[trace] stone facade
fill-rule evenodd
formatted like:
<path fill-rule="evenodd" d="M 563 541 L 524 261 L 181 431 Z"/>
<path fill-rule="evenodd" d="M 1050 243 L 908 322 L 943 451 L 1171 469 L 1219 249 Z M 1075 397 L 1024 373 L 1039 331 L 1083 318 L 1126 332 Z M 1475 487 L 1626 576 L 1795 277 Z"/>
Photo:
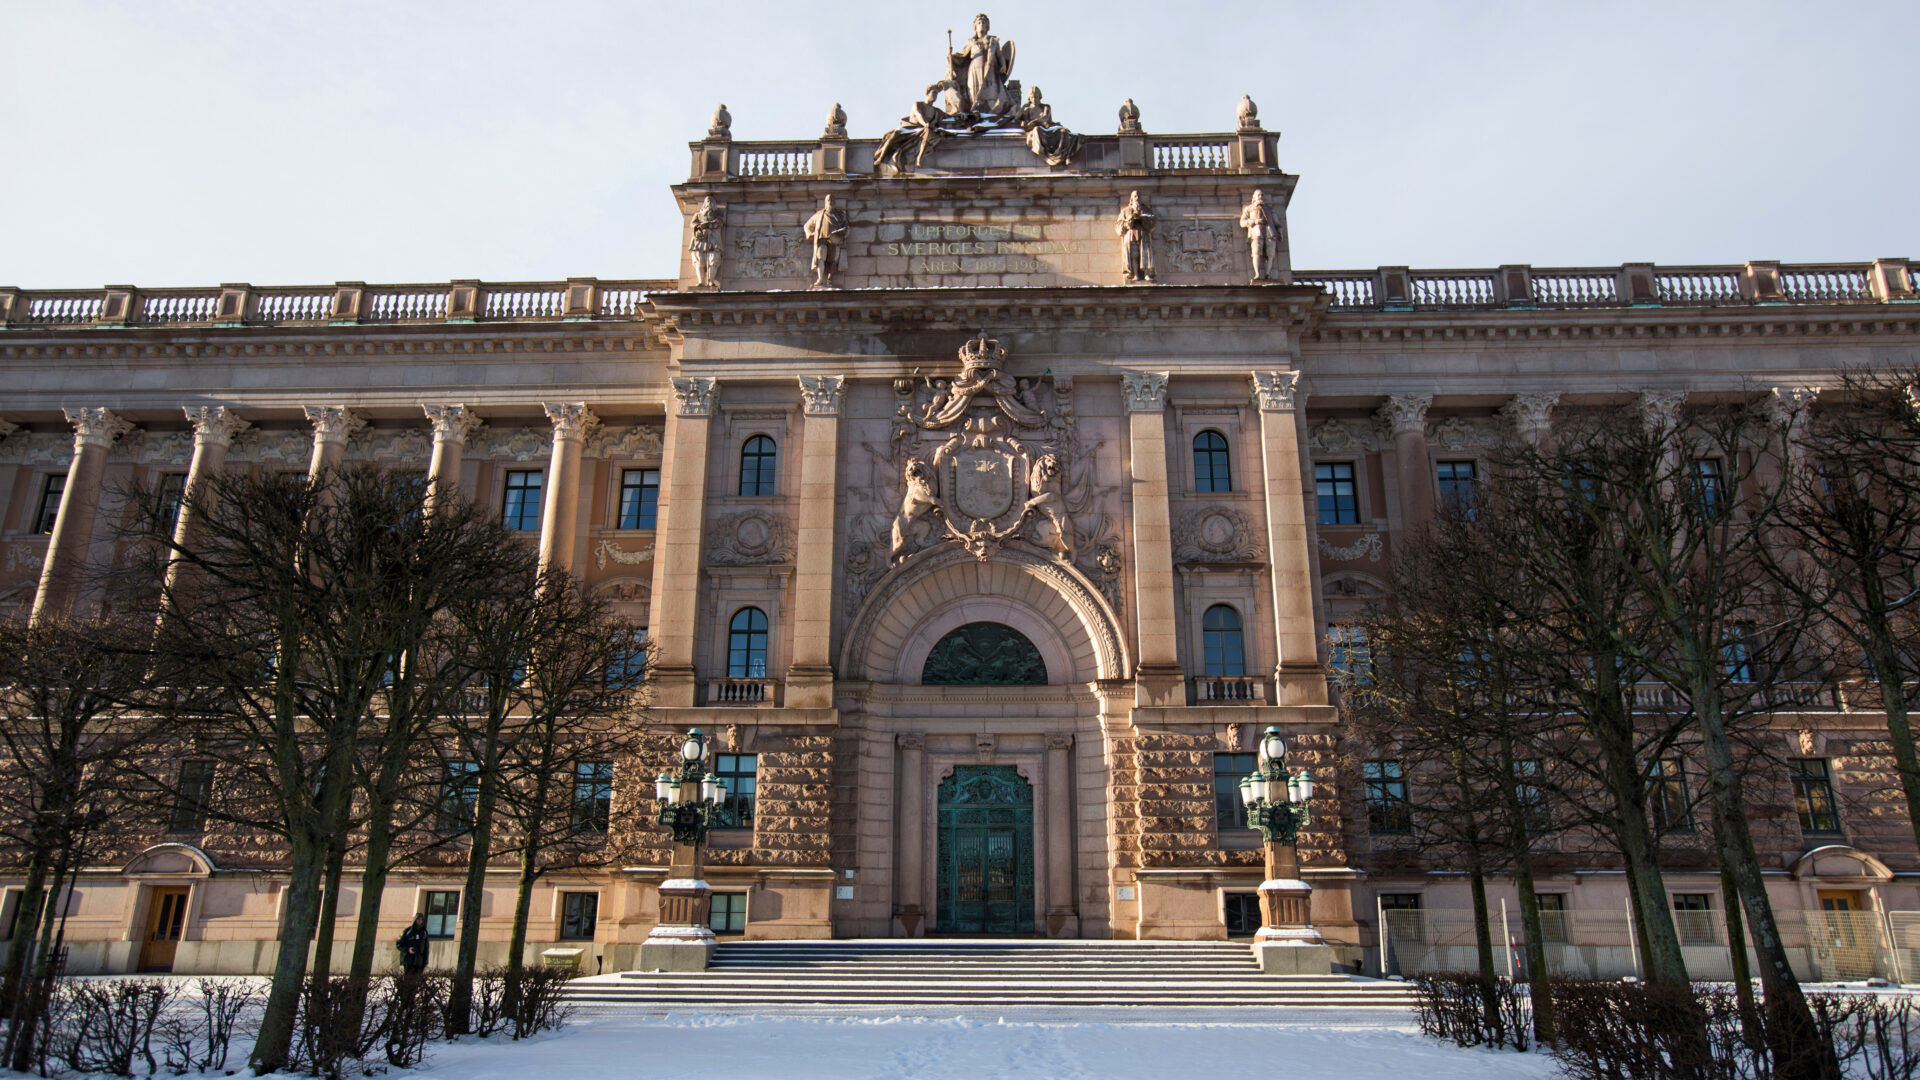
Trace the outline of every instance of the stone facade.
<path fill-rule="evenodd" d="M 721 753 L 755 755 L 758 789 L 754 828 L 719 832 L 707 860 L 714 889 L 746 893 L 746 937 L 894 936 L 932 933 L 943 893 L 942 785 L 978 766 L 1010 766 L 1030 789 L 1034 932 L 1100 938 L 1224 938 L 1228 900 L 1262 880 L 1257 838 L 1214 819 L 1215 754 L 1252 752 L 1258 731 L 1276 724 L 1323 784 L 1299 849 L 1317 923 L 1346 962 L 1370 963 L 1380 893 L 1420 893 L 1431 908 L 1465 906 L 1461 877 L 1368 836 L 1359 780 L 1340 740 L 1326 677 L 1328 622 L 1381 594 L 1398 536 L 1433 512 L 1435 463 L 1480 460 L 1501 438 L 1550 425 L 1553 405 L 1622 403 L 1641 391 L 1717 397 L 1820 386 L 1845 366 L 1920 361 L 1920 315 L 1906 262 L 1799 267 L 1295 271 L 1284 224 L 1296 177 L 1276 167 L 1278 138 L 1247 113 L 1232 134 L 1089 136 L 1066 165 L 1047 165 L 1019 134 L 947 135 L 906 175 L 872 165 L 878 140 L 735 144 L 725 124 L 692 147 L 693 173 L 672 191 L 688 222 L 678 279 L 508 286 L 252 288 L 0 294 L 0 604 L 19 612 L 103 603 L 75 568 L 113 561 L 114 489 L 193 468 L 304 469 L 323 454 L 457 475 L 463 494 L 498 507 L 512 472 L 540 472 L 548 499 L 531 543 L 651 629 L 653 735 L 618 764 L 617 798 L 638 800 L 685 727 L 714 731 Z M 1785 918 L 1819 908 L 1818 888 L 1859 890 L 1873 910 L 1920 909 L 1920 870 L 1877 715 L 1835 696 L 1832 706 L 1776 718 L 1781 748 L 1817 745 L 1834 766 L 1845 839 L 1802 837 L 1787 788 L 1752 794 Z M 176 881 L 194 890 L 180 970 L 257 970 L 269 957 L 278 902 L 271 845 L 221 833 L 172 837 L 155 830 L 155 847 L 87 872 L 68 934 L 79 966 L 131 968 L 153 889 Z M 607 969 L 634 964 L 668 866 L 665 831 L 638 824 L 620 838 L 632 861 L 542 884 L 533 949 L 557 939 L 561 893 L 598 892 L 594 954 Z M 1046 664 L 1043 685 L 923 686 L 927 655 L 951 631 L 984 621 L 1018 630 Z M 1577 909 L 1618 911 L 1625 892 L 1602 856 L 1552 856 L 1546 883 Z M 1115 215 L 1135 191 L 1152 211 L 1152 284 L 1127 284 Z M 1245 672 L 1208 676 L 1202 620 L 1217 605 L 1238 616 Z M 458 887 L 450 864 L 405 869 L 388 892 L 395 935 L 426 889 Z M 822 289 L 805 225 L 829 194 L 848 221 Z M 1353 520 L 1322 524 L 1315 500 L 1316 464 L 1351 467 Z M 1280 232 L 1258 283 L 1241 214 L 1258 191 Z M 655 521 L 620 521 L 623 473 L 657 469 Z M 764 663 L 738 664 L 731 621 L 750 606 L 765 614 Z M 220 436 L 225 459 L 201 458 L 193 411 L 212 407 L 246 424 Z M 1677 850 L 1673 887 L 1717 891 L 1717 875 Z M 769 442 L 771 482 L 742 485 L 745 447 Z M 1196 439 L 1221 438 L 1221 479 L 1197 482 Z M 498 892 L 485 935 L 504 948 L 508 892 Z M 68 483 L 42 519 L 50 476 Z"/>

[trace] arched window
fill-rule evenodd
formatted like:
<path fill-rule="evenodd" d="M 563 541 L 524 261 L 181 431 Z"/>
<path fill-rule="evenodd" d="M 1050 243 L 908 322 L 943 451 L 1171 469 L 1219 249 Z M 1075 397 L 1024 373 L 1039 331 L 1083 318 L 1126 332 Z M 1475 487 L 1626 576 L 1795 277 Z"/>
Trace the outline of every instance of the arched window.
<path fill-rule="evenodd" d="M 764 612 L 754 607 L 747 607 L 740 610 L 732 617 L 729 630 L 728 678 L 765 678 L 767 674 L 768 619 Z"/>
<path fill-rule="evenodd" d="M 1203 632 L 1204 674 L 1210 676 L 1240 676 L 1245 674 L 1242 621 L 1238 612 L 1228 605 L 1221 604 L 1208 607 L 1203 616 Z"/>
<path fill-rule="evenodd" d="M 1038 650 L 1028 638 L 1009 626 L 991 622 L 975 622 L 958 627 L 940 639 L 929 653 L 922 672 L 922 685 L 1045 685 L 1047 681 L 1046 665 Z"/>
<path fill-rule="evenodd" d="M 777 450 L 774 441 L 765 435 L 756 435 L 746 441 L 741 451 L 738 494 L 742 496 L 769 496 L 776 493 Z"/>
<path fill-rule="evenodd" d="M 1206 430 L 1195 436 L 1193 443 L 1193 455 L 1195 479 L 1195 490 L 1201 492 L 1222 492 L 1232 490 L 1232 485 L 1227 438 L 1218 431 Z"/>

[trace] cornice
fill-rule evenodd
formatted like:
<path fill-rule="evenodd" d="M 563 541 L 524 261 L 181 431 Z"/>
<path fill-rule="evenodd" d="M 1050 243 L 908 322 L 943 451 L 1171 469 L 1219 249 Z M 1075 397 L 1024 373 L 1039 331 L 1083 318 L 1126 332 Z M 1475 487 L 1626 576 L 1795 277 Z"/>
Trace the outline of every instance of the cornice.
<path fill-rule="evenodd" d="M 1300 339 L 1304 353 L 1325 345 L 1452 345 L 1462 343 L 1531 346 L 1576 343 L 1608 344 L 1655 341 L 1740 343 L 1750 340 L 1797 340 L 1870 336 L 1920 336 L 1920 304 L 1842 304 L 1697 308 L 1663 307 L 1586 309 L 1517 309 L 1474 311 L 1342 311 L 1329 313 Z"/>
<path fill-rule="evenodd" d="M 292 333 L 278 328 L 252 328 L 185 335 L 176 330 L 86 329 L 9 330 L 0 340 L 0 360 L 68 360 L 271 359 L 435 357 L 459 358 L 496 355 L 614 355 L 668 361 L 666 349 L 653 333 L 658 327 L 635 322 L 608 333 L 586 333 L 575 327 L 517 328 L 511 333 L 443 327 L 371 328 L 363 326 L 304 328 Z"/>

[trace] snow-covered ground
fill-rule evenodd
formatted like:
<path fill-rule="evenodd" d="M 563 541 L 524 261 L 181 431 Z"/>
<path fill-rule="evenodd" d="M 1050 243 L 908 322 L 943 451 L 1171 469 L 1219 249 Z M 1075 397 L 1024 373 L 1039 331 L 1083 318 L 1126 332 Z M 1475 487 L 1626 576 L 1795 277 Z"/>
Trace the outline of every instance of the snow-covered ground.
<path fill-rule="evenodd" d="M 498 1039 L 434 1045 L 423 1074 L 468 1080 L 512 1080 L 548 1076 L 708 1080 L 716 1076 L 807 1080 L 1043 1078 L 1047 1080 L 1257 1076 L 1263 1080 L 1374 1077 L 1408 1080 L 1498 1080 L 1557 1076 L 1553 1061 L 1544 1055 L 1465 1050 L 1423 1039 L 1399 1010 L 1209 1010 L 1196 1019 L 1192 1011 L 1075 1009 L 1000 1015 L 833 1016 L 635 1015 L 624 1009 L 579 1014 L 564 1030 L 517 1044 Z"/>

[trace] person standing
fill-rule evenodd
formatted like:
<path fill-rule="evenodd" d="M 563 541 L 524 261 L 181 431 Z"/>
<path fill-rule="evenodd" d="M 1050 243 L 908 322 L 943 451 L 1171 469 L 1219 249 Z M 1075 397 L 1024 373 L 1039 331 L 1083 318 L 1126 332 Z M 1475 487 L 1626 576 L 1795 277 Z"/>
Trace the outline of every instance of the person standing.
<path fill-rule="evenodd" d="M 403 973 L 413 975 L 423 972 L 427 966 L 429 950 L 426 915 L 420 912 L 398 940 Z"/>

